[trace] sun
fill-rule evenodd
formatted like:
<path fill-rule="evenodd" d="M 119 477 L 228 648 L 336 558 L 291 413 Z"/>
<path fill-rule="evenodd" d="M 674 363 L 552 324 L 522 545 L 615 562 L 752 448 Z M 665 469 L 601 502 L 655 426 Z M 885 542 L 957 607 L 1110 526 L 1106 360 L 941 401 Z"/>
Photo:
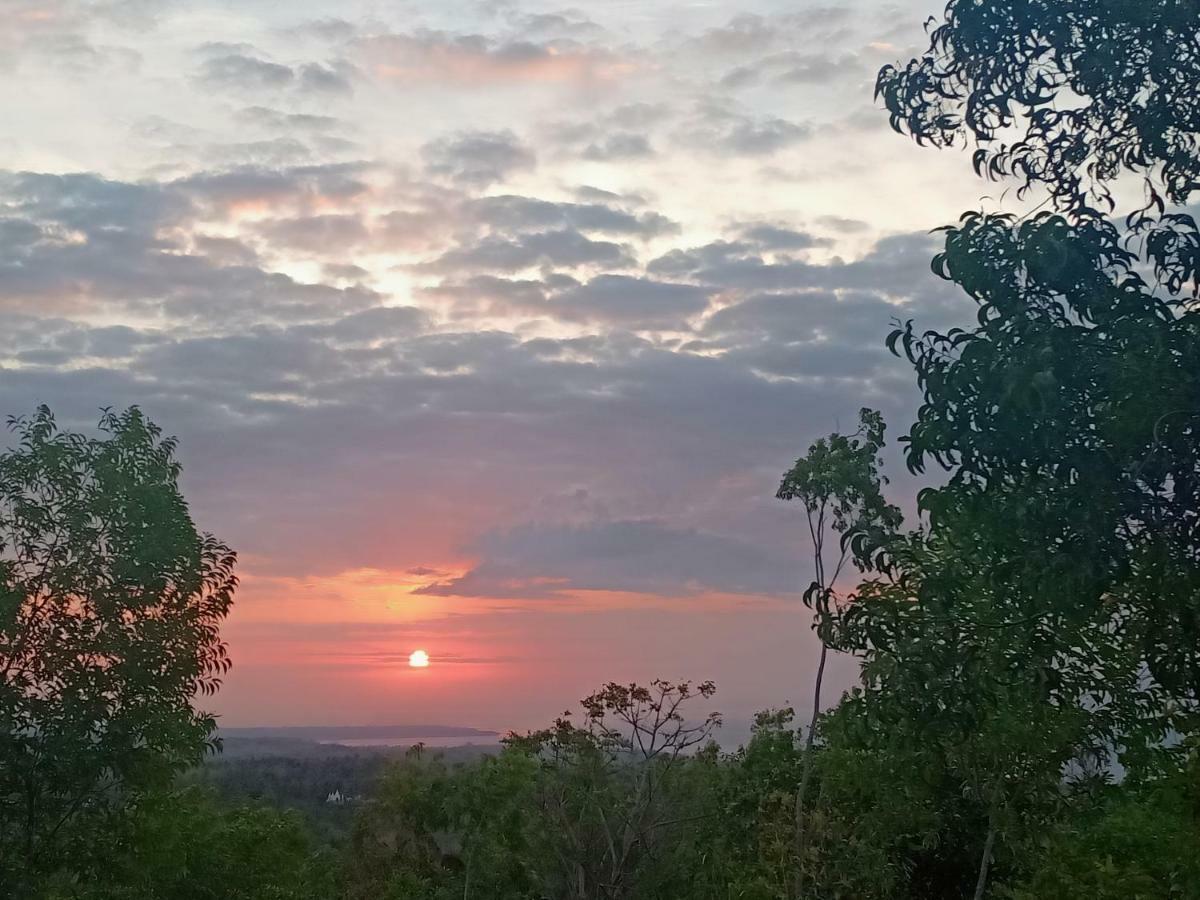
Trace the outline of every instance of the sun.
<path fill-rule="evenodd" d="M 427 668 L 430 664 L 430 659 L 428 653 L 422 649 L 417 649 L 412 652 L 409 657 L 409 666 L 415 668 Z"/>

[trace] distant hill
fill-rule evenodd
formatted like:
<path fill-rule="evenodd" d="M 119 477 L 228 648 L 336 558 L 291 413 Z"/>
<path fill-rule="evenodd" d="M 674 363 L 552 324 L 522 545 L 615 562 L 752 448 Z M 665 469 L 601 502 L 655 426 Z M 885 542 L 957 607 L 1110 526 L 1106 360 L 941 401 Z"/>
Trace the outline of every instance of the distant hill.
<path fill-rule="evenodd" d="M 222 737 L 250 738 L 279 738 L 323 742 L 378 740 L 398 740 L 411 739 L 415 741 L 424 739 L 479 738 L 494 741 L 500 737 L 498 732 L 458 726 L 434 725 L 366 725 L 358 726 L 222 727 L 218 731 Z"/>
<path fill-rule="evenodd" d="M 253 757 L 288 757 L 300 759 L 323 757 L 378 755 L 394 755 L 419 742 L 443 751 L 459 747 L 478 746 L 498 748 L 501 735 L 497 732 L 459 726 L 431 725 L 374 725 L 370 726 L 220 727 L 217 735 L 223 742 L 222 759 Z"/>

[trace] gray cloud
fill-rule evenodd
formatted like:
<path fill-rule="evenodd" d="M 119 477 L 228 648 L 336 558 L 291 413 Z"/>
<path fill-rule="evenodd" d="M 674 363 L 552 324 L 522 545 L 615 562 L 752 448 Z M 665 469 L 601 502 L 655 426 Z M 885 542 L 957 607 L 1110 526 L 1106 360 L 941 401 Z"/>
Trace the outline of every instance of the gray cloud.
<path fill-rule="evenodd" d="M 629 160 L 654 156 L 654 151 L 648 139 L 643 135 L 631 133 L 616 133 L 588 145 L 583 154 L 585 158 L 595 161 Z"/>
<path fill-rule="evenodd" d="M 464 316 L 484 314 L 495 316 L 509 315 L 544 316 L 570 322 L 598 324 L 636 329 L 686 329 L 688 321 L 707 310 L 712 290 L 697 286 L 606 272 L 585 282 L 560 274 L 550 275 L 544 280 L 498 278 L 490 275 L 479 275 L 460 283 L 444 284 L 430 291 L 431 295 L 452 300 Z"/>
<path fill-rule="evenodd" d="M 448 251 L 436 259 L 424 264 L 420 268 L 428 272 L 445 273 L 485 270 L 503 272 L 514 272 L 534 267 L 551 267 L 574 268 L 585 266 L 630 267 L 635 264 L 635 258 L 626 246 L 609 241 L 591 239 L 572 227 L 553 230 L 522 234 L 510 238 L 497 234 L 491 234 L 472 243 Z"/>
<path fill-rule="evenodd" d="M 334 64 L 306 63 L 297 70 L 297 87 L 303 92 L 318 94 L 336 94 L 347 95 L 353 93 L 353 78 L 357 73 L 353 66 L 343 61 Z"/>
<path fill-rule="evenodd" d="M 680 327 L 690 318 L 703 312 L 708 307 L 710 291 L 698 286 L 658 281 L 652 279 L 605 273 L 587 282 L 556 293 L 549 304 L 557 316 L 568 319 L 622 323 L 629 327 L 649 328 L 656 327 Z"/>
<path fill-rule="evenodd" d="M 277 168 L 258 166 L 242 166 L 222 171 L 203 171 L 172 181 L 169 186 L 172 191 L 194 202 L 201 204 L 211 213 L 246 204 L 318 204 L 336 201 L 349 201 L 365 193 L 367 187 L 362 177 L 371 167 L 361 163 L 343 163 Z"/>
<path fill-rule="evenodd" d="M 866 402 L 901 420 L 914 401 L 909 377 L 879 345 L 893 314 L 912 315 L 925 324 L 945 323 L 960 309 L 927 270 L 931 239 L 923 234 L 887 239 L 859 261 L 813 264 L 788 255 L 809 245 L 809 235 L 770 223 L 740 223 L 730 240 L 680 248 L 643 267 L 623 241 L 670 235 L 673 226 L 634 199 L 592 189 L 577 203 L 505 195 L 485 198 L 399 181 L 390 190 L 417 212 L 441 210 L 461 233 L 421 271 L 450 279 L 427 294 L 435 307 L 445 298 L 467 318 L 447 322 L 355 284 L 365 275 L 339 248 L 375 238 L 378 224 L 359 214 L 315 211 L 368 197 L 362 166 L 204 172 L 170 182 L 134 184 L 83 176 L 6 175 L 0 181 L 0 320 L 5 369 L 0 408 L 17 413 L 45 400 L 69 422 L 90 423 L 99 406 L 137 403 L 183 439 L 189 489 L 202 522 L 220 521 L 222 536 L 251 553 L 258 569 L 298 574 L 363 566 L 422 567 L 441 562 L 417 522 L 463 521 L 449 513 L 469 504 L 480 564 L 460 583 L 435 590 L 504 593 L 519 561 L 538 583 L 520 585 L 521 597 L 590 588 L 651 591 L 673 596 L 701 590 L 777 593 L 800 581 L 772 494 L 774 477 L 809 441 Z M 266 268 L 261 259 L 292 245 L 331 250 L 322 283 L 304 283 Z M 252 230 L 255 246 L 195 226 L 249 199 L 289 213 L 262 219 Z M 517 331 L 478 331 L 477 315 L 555 318 L 579 327 L 576 336 L 523 338 Z M 585 489 L 592 499 L 560 529 L 549 521 L 567 485 Z M 128 325 L 98 327 L 90 318 L 136 310 Z M 538 551 L 541 533 L 558 529 L 566 536 Z M 691 335 L 660 339 L 636 334 L 660 329 Z M 50 309 L 49 298 L 76 303 Z"/>
<path fill-rule="evenodd" d="M 207 58 L 201 64 L 197 76 L 206 86 L 235 91 L 280 91 L 293 88 L 302 94 L 350 95 L 353 91 L 353 81 L 357 74 L 356 68 L 347 61 L 339 60 L 331 63 L 307 62 L 295 67 L 261 58 L 253 47 L 246 45 L 207 44 L 199 49 Z"/>
<path fill-rule="evenodd" d="M 136 184 L 108 181 L 89 175 L 54 176 L 23 174 L 0 174 L 0 194 L 7 202 L 10 218 L 0 259 L 0 306 L 27 308 L 49 303 L 68 308 L 91 308 L 100 304 L 117 309 L 167 312 L 193 322 L 222 319 L 244 323 L 267 317 L 298 320 L 328 317 L 379 303 L 379 295 L 360 287 L 340 288 L 300 282 L 282 273 L 265 271 L 251 264 L 252 257 L 225 242 L 205 243 L 204 237 L 190 244 L 178 231 L 195 210 L 189 191 L 200 183 Z"/>
<path fill-rule="evenodd" d="M 778 47 L 785 47 L 806 36 L 811 43 L 814 38 L 827 42 L 842 34 L 853 13 L 851 9 L 844 7 L 825 6 L 808 8 L 793 12 L 770 15 L 746 13 L 738 14 L 723 26 L 709 29 L 702 34 L 685 42 L 684 49 L 708 59 L 714 54 L 722 56 L 756 56 Z"/>
<path fill-rule="evenodd" d="M 758 224 L 747 227 L 742 234 L 743 239 L 763 250 L 772 251 L 791 251 L 823 246 L 828 246 L 829 241 L 807 233 L 772 224 Z"/>
<path fill-rule="evenodd" d="M 781 553 L 774 553 L 739 538 L 691 529 L 679 529 L 653 520 L 600 522 L 584 526 L 528 525 L 487 535 L 475 547 L 485 560 L 462 577 L 425 587 L 420 593 L 444 596 L 479 596 L 518 599 L 546 599 L 581 590 L 606 590 L 672 595 L 712 592 L 747 594 L 793 594 L 797 583 L 792 573 L 793 561 Z"/>
<path fill-rule="evenodd" d="M 819 225 L 839 233 L 848 234 L 860 233 L 869 229 L 869 224 L 863 220 L 833 215 L 818 216 L 815 222 Z"/>
<path fill-rule="evenodd" d="M 482 198 L 469 203 L 469 214 L 490 227 L 502 231 L 544 230 L 563 227 L 610 234 L 649 237 L 678 232 L 678 224 L 656 212 L 634 213 L 610 203 L 572 203 L 554 202 L 514 195 L 502 195 Z M 620 200 L 615 197 L 605 199 Z"/>
<path fill-rule="evenodd" d="M 359 216 L 352 214 L 326 214 L 286 219 L 278 219 L 261 222 L 255 226 L 255 231 L 273 245 L 321 254 L 347 250 L 365 243 L 369 236 L 368 231 Z"/>
<path fill-rule="evenodd" d="M 515 173 L 533 168 L 536 162 L 536 155 L 510 131 L 495 132 L 473 131 L 459 134 L 434 141 L 422 148 L 427 170 L 434 174 L 446 177 L 457 183 L 469 186 L 482 187 L 505 179 Z"/>
<path fill-rule="evenodd" d="M 699 104 L 695 113 L 678 134 L 678 138 L 685 146 L 703 151 L 749 156 L 762 156 L 769 155 L 810 138 L 813 134 L 812 126 L 793 122 L 774 116 L 755 116 L 741 111 L 727 103 L 707 99 Z"/>
<path fill-rule="evenodd" d="M 725 74 L 719 81 L 722 86 L 733 89 L 743 88 L 769 80 L 778 85 L 826 85 L 869 76 L 872 68 L 856 53 L 814 52 L 804 52 L 789 50 L 768 55 L 749 64 L 736 67 Z"/>
<path fill-rule="evenodd" d="M 518 29 L 528 38 L 560 38 L 581 39 L 596 38 L 605 34 L 605 29 L 578 11 L 568 10 L 560 12 L 536 14 L 521 16 L 516 23 Z"/>
<path fill-rule="evenodd" d="M 290 86 L 296 76 L 291 67 L 237 52 L 217 56 L 203 61 L 198 75 L 205 83 L 220 88 L 260 90 L 277 90 Z"/>

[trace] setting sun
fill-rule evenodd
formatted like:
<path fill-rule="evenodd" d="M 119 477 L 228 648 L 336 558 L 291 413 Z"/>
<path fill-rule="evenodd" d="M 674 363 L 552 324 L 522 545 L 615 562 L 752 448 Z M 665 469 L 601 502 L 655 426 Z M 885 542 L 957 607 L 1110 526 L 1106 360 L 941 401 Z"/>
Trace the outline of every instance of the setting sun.
<path fill-rule="evenodd" d="M 429 666 L 430 662 L 430 658 L 426 651 L 419 649 L 411 653 L 409 659 L 409 666 L 415 668 L 425 668 Z"/>

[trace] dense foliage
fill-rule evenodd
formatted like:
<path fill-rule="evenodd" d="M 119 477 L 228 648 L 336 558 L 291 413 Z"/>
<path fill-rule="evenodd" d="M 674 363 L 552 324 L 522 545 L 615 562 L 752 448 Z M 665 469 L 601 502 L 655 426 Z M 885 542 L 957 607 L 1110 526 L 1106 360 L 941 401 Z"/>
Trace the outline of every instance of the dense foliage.
<path fill-rule="evenodd" d="M 1017 176 L 1025 187 L 1045 185 L 1062 207 L 1075 208 L 1107 194 L 1106 184 L 1125 171 L 1158 175 L 1171 203 L 1185 203 L 1200 180 L 1200 95 L 1200 13 L 1194 0 L 949 0 L 943 19 L 931 31 L 928 52 L 904 66 L 886 66 L 879 74 L 877 92 L 884 99 L 893 127 L 933 146 L 945 147 L 967 139 L 976 142 L 975 169 L 994 178 Z"/>
<path fill-rule="evenodd" d="M 179 472 L 174 443 L 134 409 L 122 414 L 105 413 L 99 438 L 59 430 L 44 407 L 30 418 L 13 421 L 16 447 L 0 456 L 0 883 L 19 884 L 36 873 L 51 871 L 92 854 L 98 834 L 110 828 L 140 792 L 168 787 L 174 774 L 198 761 L 209 745 L 214 719 L 192 707 L 193 697 L 214 691 L 229 663 L 217 628 L 229 609 L 235 584 L 232 551 L 195 528 L 177 484 Z"/>

